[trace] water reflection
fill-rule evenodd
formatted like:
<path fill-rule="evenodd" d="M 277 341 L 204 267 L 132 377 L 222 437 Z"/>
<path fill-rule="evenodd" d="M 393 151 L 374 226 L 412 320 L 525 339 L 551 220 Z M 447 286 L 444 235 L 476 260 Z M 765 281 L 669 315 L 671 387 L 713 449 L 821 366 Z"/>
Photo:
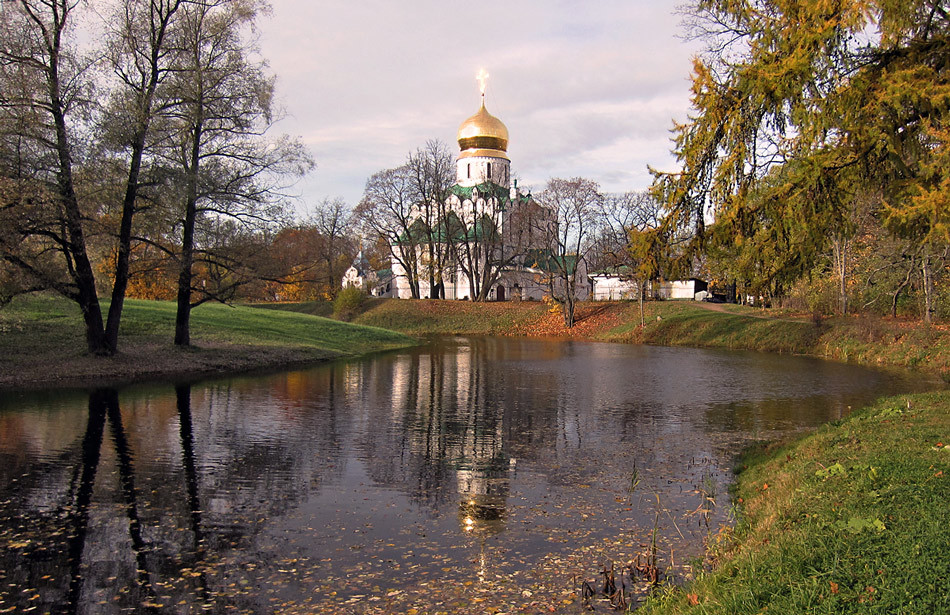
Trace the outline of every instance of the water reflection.
<path fill-rule="evenodd" d="M 723 501 L 733 454 L 745 443 L 821 424 L 884 392 L 921 387 L 901 376 L 806 359 L 690 350 L 517 340 L 452 340 L 421 349 L 279 375 L 187 385 L 0 397 L 0 608 L 65 613 L 174 612 L 318 612 L 407 610 L 414 600 L 453 592 L 457 598 L 490 588 L 492 597 L 521 595 L 522 588 L 548 573 L 550 587 L 570 591 L 571 579 L 635 556 L 657 523 L 668 562 L 698 552 L 707 533 L 728 519 Z"/>

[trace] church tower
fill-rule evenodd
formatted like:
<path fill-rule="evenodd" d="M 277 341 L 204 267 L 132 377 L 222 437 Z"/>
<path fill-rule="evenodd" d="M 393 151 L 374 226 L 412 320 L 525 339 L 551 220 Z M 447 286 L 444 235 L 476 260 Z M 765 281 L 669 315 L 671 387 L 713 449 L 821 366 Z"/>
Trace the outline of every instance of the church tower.
<path fill-rule="evenodd" d="M 507 189 L 510 183 L 510 160 L 506 152 L 508 143 L 508 129 L 502 122 L 487 111 L 485 104 L 484 82 L 488 75 L 483 72 L 479 76 L 482 85 L 480 110 L 460 124 L 457 137 L 460 152 L 457 162 L 457 185 L 467 188 L 490 182 Z"/>

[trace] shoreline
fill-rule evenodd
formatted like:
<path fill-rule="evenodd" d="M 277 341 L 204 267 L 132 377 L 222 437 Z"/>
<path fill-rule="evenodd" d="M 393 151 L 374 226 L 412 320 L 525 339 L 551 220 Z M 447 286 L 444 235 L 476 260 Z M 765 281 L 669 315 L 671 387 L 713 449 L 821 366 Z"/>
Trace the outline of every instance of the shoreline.
<path fill-rule="evenodd" d="M 51 334 L 47 322 L 27 318 L 5 323 L 0 309 L 0 329 L 7 347 L 0 346 L 0 391 L 36 391 L 44 388 L 83 389 L 165 381 L 173 382 L 293 369 L 423 343 L 426 337 L 449 335 L 489 335 L 651 345 L 748 350 L 800 355 L 885 369 L 894 368 L 934 376 L 936 385 L 950 383 L 950 333 L 938 327 L 926 328 L 901 321 L 860 318 L 831 319 L 820 325 L 787 312 L 769 313 L 761 309 L 680 302 L 647 302 L 645 327 L 641 328 L 636 302 L 604 302 L 580 304 L 576 327 L 565 329 L 559 315 L 540 303 L 476 303 L 432 300 L 372 300 L 354 319 L 352 324 L 373 327 L 382 337 L 354 345 L 344 342 L 329 348 L 322 343 L 320 331 L 304 343 L 290 334 L 283 339 L 258 339 L 245 331 L 239 337 L 222 335 L 223 324 L 217 321 L 199 330 L 194 347 L 178 348 L 156 333 L 153 322 L 130 326 L 145 330 L 122 334 L 119 352 L 115 357 L 94 357 L 86 354 L 76 330 L 68 337 L 57 330 Z M 274 330 L 287 318 L 344 329 L 353 325 L 315 317 L 326 305 L 288 304 L 250 308 Z M 63 319 L 70 306 L 58 302 L 54 320 Z M 150 308 L 163 302 L 137 302 Z M 31 326 L 44 332 L 30 333 Z"/>
<path fill-rule="evenodd" d="M 194 346 L 184 349 L 171 346 L 141 346 L 122 349 L 113 357 L 96 357 L 84 355 L 65 360 L 51 369 L 49 364 L 37 364 L 0 374 L 0 391 L 14 393 L 27 393 L 49 388 L 59 390 L 88 390 L 100 388 L 119 388 L 136 384 L 161 383 L 182 383 L 213 378 L 239 377 L 315 366 L 331 361 L 358 357 L 363 354 L 340 354 L 320 356 L 316 353 L 302 351 L 277 351 L 264 347 L 219 345 L 221 346 Z M 134 368 L 136 364 L 148 365 L 146 368 Z"/>

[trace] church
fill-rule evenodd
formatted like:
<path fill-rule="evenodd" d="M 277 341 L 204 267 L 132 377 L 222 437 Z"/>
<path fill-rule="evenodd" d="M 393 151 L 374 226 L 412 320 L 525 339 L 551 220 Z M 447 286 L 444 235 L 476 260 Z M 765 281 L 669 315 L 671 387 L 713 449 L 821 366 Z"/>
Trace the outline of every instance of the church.
<path fill-rule="evenodd" d="M 415 241 L 411 247 L 413 258 L 399 258 L 394 245 L 391 274 L 391 296 L 411 298 L 413 278 L 418 285 L 417 297 L 468 300 L 540 300 L 548 291 L 549 272 L 543 265 L 550 252 L 547 238 L 556 223 L 555 214 L 518 189 L 517 182 L 511 180 L 511 162 L 507 152 L 510 134 L 504 123 L 487 111 L 485 100 L 483 72 L 480 109 L 460 125 L 457 135 L 459 154 L 456 160 L 456 180 L 442 209 L 444 215 L 434 241 L 430 230 L 425 241 Z M 440 263 L 437 276 L 421 273 L 433 259 L 434 254 Z M 414 273 L 406 270 L 416 266 Z"/>

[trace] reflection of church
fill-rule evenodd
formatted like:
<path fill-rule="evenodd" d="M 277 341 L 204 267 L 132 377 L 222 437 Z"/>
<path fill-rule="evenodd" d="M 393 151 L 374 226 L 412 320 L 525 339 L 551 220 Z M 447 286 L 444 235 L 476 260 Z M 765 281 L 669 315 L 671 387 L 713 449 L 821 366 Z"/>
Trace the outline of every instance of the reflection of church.
<path fill-rule="evenodd" d="M 460 152 L 457 159 L 456 180 L 444 205 L 445 216 L 435 234 L 445 265 L 440 272 L 440 289 L 430 289 L 425 260 L 431 252 L 426 244 L 417 249 L 419 296 L 423 298 L 442 296 L 447 299 L 473 299 L 485 284 L 484 298 L 489 300 L 526 299 L 541 299 L 546 291 L 540 283 L 542 272 L 536 269 L 539 254 L 546 251 L 542 235 L 553 219 L 551 212 L 518 189 L 517 180 L 511 181 L 510 162 L 507 152 L 509 134 L 505 124 L 485 109 L 484 82 L 480 109 L 461 124 L 457 136 Z M 408 298 L 412 296 L 405 266 L 393 258 L 393 296 Z"/>
<path fill-rule="evenodd" d="M 459 516 L 462 529 L 468 532 L 498 533 L 504 529 L 508 498 L 510 491 L 510 474 L 515 462 L 505 452 L 500 420 L 494 425 L 478 425 L 474 414 L 473 423 L 459 447 L 461 456 L 456 460 L 456 477 L 459 496 Z M 485 431 L 484 427 L 495 427 Z"/>

